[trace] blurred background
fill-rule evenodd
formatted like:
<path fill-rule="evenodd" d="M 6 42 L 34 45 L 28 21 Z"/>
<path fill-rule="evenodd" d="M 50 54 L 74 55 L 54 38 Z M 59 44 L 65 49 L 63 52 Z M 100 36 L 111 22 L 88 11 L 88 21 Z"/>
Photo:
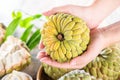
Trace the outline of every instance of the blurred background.
<path fill-rule="evenodd" d="M 30 15 L 39 13 L 43 13 L 43 12 L 48 10 L 54 7 L 59 6 L 65 5 L 67 4 L 71 4 L 83 6 L 87 6 L 91 5 L 94 1 L 95 0 L 0 0 L 0 22 L 4 23 L 5 25 L 9 24 L 10 20 L 12 19 L 11 16 L 12 11 L 17 10 L 19 10 L 26 13 Z M 119 20 L 120 20 L 120 8 L 117 9 L 111 13 L 111 15 L 106 18 L 100 25 L 100 27 L 108 25 L 113 23 Z"/>

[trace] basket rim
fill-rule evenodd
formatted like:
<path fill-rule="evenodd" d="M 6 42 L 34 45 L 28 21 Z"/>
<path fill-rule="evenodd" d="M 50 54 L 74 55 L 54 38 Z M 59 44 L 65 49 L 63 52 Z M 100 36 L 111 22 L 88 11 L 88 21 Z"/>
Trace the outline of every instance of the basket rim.
<path fill-rule="evenodd" d="M 36 78 L 36 80 L 40 80 L 43 69 L 43 66 L 40 65 L 40 66 L 37 73 Z"/>

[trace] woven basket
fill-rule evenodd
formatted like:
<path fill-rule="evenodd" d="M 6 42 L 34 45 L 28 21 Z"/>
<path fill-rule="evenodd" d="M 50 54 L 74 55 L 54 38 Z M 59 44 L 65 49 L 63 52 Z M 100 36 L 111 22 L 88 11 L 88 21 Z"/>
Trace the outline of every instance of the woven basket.
<path fill-rule="evenodd" d="M 36 80 L 53 80 L 45 74 L 44 71 L 43 67 L 40 65 L 39 69 L 37 73 Z"/>

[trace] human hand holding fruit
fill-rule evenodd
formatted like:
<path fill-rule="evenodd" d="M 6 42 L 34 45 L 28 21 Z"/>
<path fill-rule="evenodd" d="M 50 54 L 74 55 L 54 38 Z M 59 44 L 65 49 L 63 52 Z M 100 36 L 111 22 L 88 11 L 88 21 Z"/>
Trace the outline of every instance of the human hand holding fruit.
<path fill-rule="evenodd" d="M 43 52 L 40 52 L 40 54 L 38 56 L 43 64 L 44 70 L 46 74 L 54 79 L 58 79 L 61 76 L 73 69 L 79 69 L 81 68 L 87 72 L 88 72 L 92 75 L 97 79 L 99 78 L 110 79 L 118 79 L 119 75 L 119 72 L 116 72 L 116 69 L 120 67 L 116 65 L 119 63 L 119 53 L 120 53 L 119 49 L 119 45 L 117 46 L 114 45 L 112 48 L 112 46 L 107 48 L 104 48 L 111 45 L 119 41 L 120 41 L 120 38 L 117 36 L 120 36 L 120 22 L 116 22 L 118 23 L 113 24 L 108 27 L 102 28 L 92 29 L 90 35 L 91 33 L 91 40 L 89 45 L 87 51 L 83 53 L 83 54 L 78 57 L 79 52 L 78 50 L 77 55 L 75 59 L 76 51 L 72 48 L 74 48 L 76 44 L 73 44 L 73 46 L 70 45 L 71 49 L 75 51 L 73 53 L 71 50 L 72 54 L 72 58 L 73 58 L 69 63 L 69 59 L 70 55 L 68 56 L 65 54 L 67 54 L 66 51 L 62 53 L 64 53 L 65 57 L 63 58 L 57 56 L 58 53 L 63 56 L 61 52 L 60 52 L 56 50 L 57 53 L 49 53 L 49 50 L 47 50 L 47 53 Z M 46 42 L 49 42 L 50 36 L 48 36 L 46 34 L 46 37 L 47 38 L 42 40 L 44 41 L 45 40 L 44 44 L 45 44 L 46 49 L 50 49 L 52 47 L 52 50 L 57 47 L 53 47 Z M 47 29 L 51 26 L 45 26 L 45 32 L 43 31 L 44 33 L 42 33 L 44 36 L 45 37 L 45 34 L 50 31 L 46 31 L 52 29 Z M 66 57 L 68 62 L 62 63 L 58 63 L 55 61 L 61 61 L 61 59 L 66 60 Z M 110 73 L 114 70 L 116 77 L 114 77 L 114 74 L 107 74 L 108 72 Z M 41 42 L 40 48 L 44 48 L 44 46 Z M 82 49 L 78 46 L 77 45 L 76 49 L 78 48 L 80 50 Z M 84 67 L 89 61 L 91 62 L 85 67 Z M 82 41 L 83 40 L 87 38 L 81 37 Z M 66 48 L 66 50 L 68 50 L 68 46 L 64 48 Z M 81 48 L 84 49 L 85 45 Z M 117 64 L 112 66 L 111 64 Z M 100 73 L 96 73 L 97 70 Z M 95 60 L 91 61 L 90 60 L 94 59 Z M 57 43 L 53 43 L 51 44 L 55 44 Z M 51 20 L 53 17 L 52 15 Z M 86 27 L 84 26 L 83 26 L 84 28 Z M 72 29 L 71 29 L 71 30 L 75 31 Z M 79 35 L 83 36 L 80 34 L 79 34 Z M 84 42 L 85 41 L 81 42 L 84 43 Z M 65 42 L 64 45 L 66 45 Z M 61 47 L 61 46 L 62 45 L 58 46 Z M 99 53 L 100 53 L 99 56 L 98 54 Z M 98 57 L 96 57 L 97 55 L 98 55 Z M 105 71 L 102 70 L 106 69 L 105 70 Z M 105 73 L 104 74 L 104 75 L 101 74 Z M 82 77 L 85 78 L 85 77 L 86 76 Z M 101 50 L 104 49 L 103 51 Z M 68 79 L 70 78 L 69 76 Z M 74 20 L 73 18 L 72 20 Z M 55 40 L 54 38 L 53 40 Z M 62 43 L 61 41 L 60 43 Z M 83 66 L 84 68 L 82 68 Z M 111 70 L 112 68 L 113 70 Z M 56 39 L 56 36 L 55 37 Z M 68 41 L 69 43 L 69 40 Z M 76 43 L 76 40 L 75 41 Z M 52 58 L 49 58 L 50 57 Z M 108 66 L 110 67 L 107 67 Z"/>
<path fill-rule="evenodd" d="M 99 29 L 93 29 L 96 28 L 103 19 L 115 8 L 117 8 L 115 7 L 120 3 L 114 2 L 115 5 L 116 3 L 116 6 L 108 7 L 107 8 L 109 9 L 105 11 L 103 8 L 100 8 L 101 4 L 102 3 L 105 1 L 96 1 L 92 6 L 88 7 L 82 7 L 78 6 L 70 5 L 54 8 L 53 9 L 49 11 L 44 13 L 44 15 L 49 16 L 58 12 L 62 12 L 71 14 L 81 18 L 86 22 L 88 26 L 91 30 L 91 40 L 86 52 L 84 53 L 80 56 L 73 59 L 69 62 L 61 63 L 59 63 L 50 59 L 46 54 L 45 52 L 41 52 L 38 54 L 38 58 L 39 57 L 41 61 L 53 66 L 63 68 L 81 68 L 83 67 L 96 57 L 100 52 L 102 49 L 106 47 L 106 45 L 103 37 L 99 31 Z M 113 2 L 111 0 L 106 6 L 111 6 Z M 104 11 L 103 14 L 99 14 L 103 11 Z M 40 44 L 40 47 L 44 45 Z M 95 17 L 96 16 L 98 17 Z"/>

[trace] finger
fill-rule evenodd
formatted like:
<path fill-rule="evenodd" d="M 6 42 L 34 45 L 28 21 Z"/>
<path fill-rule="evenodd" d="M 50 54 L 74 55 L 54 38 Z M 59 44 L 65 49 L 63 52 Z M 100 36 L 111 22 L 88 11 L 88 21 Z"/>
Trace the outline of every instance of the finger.
<path fill-rule="evenodd" d="M 49 65 L 59 68 L 73 69 L 80 69 L 84 67 L 86 65 L 84 59 L 86 59 L 80 56 L 78 57 L 73 59 L 72 61 L 63 63 L 59 63 L 55 61 L 48 57 L 44 57 L 40 59 L 40 61 Z M 79 62 L 81 63 L 78 63 Z"/>
<path fill-rule="evenodd" d="M 53 13 L 52 9 L 48 11 L 43 13 L 43 15 L 48 16 L 53 15 L 51 14 L 55 14 L 55 10 Z"/>
<path fill-rule="evenodd" d="M 36 58 L 40 59 L 44 57 L 47 57 L 47 54 L 44 52 L 40 52 L 38 53 Z"/>
<path fill-rule="evenodd" d="M 44 57 L 40 59 L 40 61 L 49 65 L 52 66 L 59 68 L 73 69 L 80 69 L 85 65 L 77 65 L 76 61 L 74 61 L 75 63 L 74 64 L 67 62 L 63 63 L 59 63 L 55 61 L 48 57 Z M 79 61 L 79 60 L 80 59 L 76 60 Z"/>
<path fill-rule="evenodd" d="M 40 61 L 49 65 L 52 66 L 59 68 L 74 69 L 75 69 L 77 68 L 73 65 L 69 65 L 71 64 L 68 62 L 63 63 L 59 63 L 55 61 L 48 57 L 43 57 L 45 58 L 40 59 Z"/>
<path fill-rule="evenodd" d="M 65 5 L 67 6 L 57 7 L 52 9 L 48 11 L 43 13 L 43 15 L 48 16 L 50 16 L 51 15 L 59 12 L 70 13 L 70 9 L 69 11 L 70 5 Z"/>
<path fill-rule="evenodd" d="M 82 68 L 87 64 L 85 59 L 86 59 L 88 58 L 81 56 L 79 56 L 75 58 L 70 61 L 70 65 L 75 66 L 72 68 L 77 69 L 81 69 Z"/>
<path fill-rule="evenodd" d="M 45 47 L 42 41 L 41 43 L 40 41 L 39 48 L 41 50 Z"/>
<path fill-rule="evenodd" d="M 52 66 L 59 68 L 69 68 L 70 67 L 69 63 L 59 63 L 55 61 L 48 57 L 43 57 L 45 58 L 40 59 L 40 61 L 49 65 Z"/>

